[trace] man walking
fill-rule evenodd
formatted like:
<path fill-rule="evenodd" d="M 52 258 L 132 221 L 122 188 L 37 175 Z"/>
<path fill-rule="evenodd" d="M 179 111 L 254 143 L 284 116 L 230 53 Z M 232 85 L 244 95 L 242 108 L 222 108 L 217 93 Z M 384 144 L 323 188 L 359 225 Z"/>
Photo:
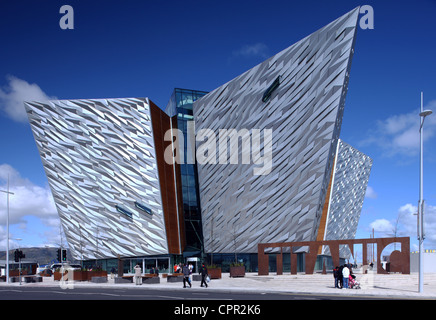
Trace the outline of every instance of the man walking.
<path fill-rule="evenodd" d="M 341 265 L 338 270 L 338 284 L 340 289 L 344 288 L 343 287 L 343 272 L 342 274 L 343 269 L 343 265 Z"/>
<path fill-rule="evenodd" d="M 348 289 L 348 284 L 350 272 L 349 269 L 346 264 L 345 264 L 342 271 L 343 279 L 343 288 Z"/>
<path fill-rule="evenodd" d="M 339 283 L 338 285 L 339 278 L 339 274 L 338 276 L 339 271 L 339 267 L 337 265 L 333 270 L 334 281 L 335 287 L 335 288 L 339 288 Z"/>
<path fill-rule="evenodd" d="M 184 288 L 186 288 L 186 282 L 188 282 L 190 289 L 192 286 L 191 287 L 190 277 L 190 271 L 188 265 L 185 263 L 182 269 L 183 277 L 184 275 L 183 282 Z"/>
<path fill-rule="evenodd" d="M 206 278 L 208 275 L 207 269 L 203 263 L 200 269 L 201 279 L 202 279 L 201 282 L 201 287 L 203 287 L 203 282 L 207 289 L 208 286 L 206 280 Z"/>

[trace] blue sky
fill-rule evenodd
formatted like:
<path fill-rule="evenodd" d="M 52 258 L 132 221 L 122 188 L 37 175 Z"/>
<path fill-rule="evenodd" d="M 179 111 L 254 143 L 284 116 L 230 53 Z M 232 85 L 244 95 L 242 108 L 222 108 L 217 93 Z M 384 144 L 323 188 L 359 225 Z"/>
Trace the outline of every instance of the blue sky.
<path fill-rule="evenodd" d="M 0 189 L 5 190 L 8 173 L 15 196 L 11 197 L 11 238 L 22 238 L 21 246 L 59 245 L 59 224 L 38 152 L 22 106 L 22 101 L 31 98 L 56 98 L 61 99 L 94 98 L 148 97 L 163 109 L 175 87 L 210 91 L 360 5 L 371 5 L 374 10 L 374 30 L 358 28 L 350 80 L 341 134 L 342 139 L 373 158 L 374 162 L 356 238 L 368 238 L 373 227 L 377 236 L 390 236 L 397 225 L 398 235 L 411 237 L 412 249 L 416 246 L 416 211 L 419 181 L 419 122 L 420 92 L 424 91 L 424 106 L 436 112 L 436 0 L 402 1 L 280 1 L 276 0 L 244 1 L 76 1 L 39 1 L 3 0 L 0 4 L 0 160 Z M 436 249 L 436 114 L 425 121 L 425 162 L 424 197 L 427 202 L 426 216 L 427 230 L 426 249 Z M 74 30 L 62 30 L 59 26 L 60 6 L 70 4 L 74 10 Z M 0 197 L 0 246 L 5 247 L 5 215 L 6 197 L 3 193 Z"/>

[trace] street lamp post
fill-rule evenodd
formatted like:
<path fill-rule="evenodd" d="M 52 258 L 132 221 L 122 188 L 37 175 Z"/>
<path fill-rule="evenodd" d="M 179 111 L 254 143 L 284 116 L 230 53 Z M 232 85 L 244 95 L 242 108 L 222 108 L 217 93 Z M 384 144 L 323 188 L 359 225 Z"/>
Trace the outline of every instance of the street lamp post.
<path fill-rule="evenodd" d="M 423 255 L 424 251 L 423 242 L 425 237 L 424 228 L 424 211 L 423 188 L 423 126 L 426 115 L 427 116 L 433 113 L 431 110 L 423 110 L 423 94 L 421 91 L 421 111 L 419 115 L 420 117 L 420 180 L 419 193 L 418 214 L 417 225 L 418 229 L 417 231 L 418 235 L 419 247 L 419 293 L 423 293 L 423 271 L 424 267 L 423 262 Z"/>
<path fill-rule="evenodd" d="M 9 283 L 9 195 L 14 195 L 14 193 L 10 192 L 9 189 L 9 177 L 8 175 L 7 191 L 1 190 L 0 191 L 7 194 L 7 241 L 6 260 L 6 282 Z"/>

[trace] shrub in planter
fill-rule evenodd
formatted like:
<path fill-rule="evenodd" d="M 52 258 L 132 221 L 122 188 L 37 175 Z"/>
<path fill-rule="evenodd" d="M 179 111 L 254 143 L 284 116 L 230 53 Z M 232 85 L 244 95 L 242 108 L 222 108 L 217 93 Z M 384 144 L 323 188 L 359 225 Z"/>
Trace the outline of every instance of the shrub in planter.
<path fill-rule="evenodd" d="M 82 271 L 77 270 L 73 271 L 73 277 L 74 281 L 87 281 L 88 279 L 87 271 Z"/>
<path fill-rule="evenodd" d="M 53 275 L 54 275 L 54 280 L 56 281 L 60 281 L 63 276 L 65 276 L 66 272 L 62 273 L 59 271 L 55 271 Z"/>
<path fill-rule="evenodd" d="M 92 279 L 92 277 L 107 277 L 107 271 L 103 271 L 100 270 L 96 271 L 88 271 L 87 273 L 87 277 L 88 279 L 86 280 L 91 281 Z"/>
<path fill-rule="evenodd" d="M 245 275 L 245 268 L 244 264 L 240 263 L 235 263 L 230 266 L 230 277 L 244 277 Z"/>
<path fill-rule="evenodd" d="M 212 266 L 207 266 L 208 276 L 209 274 L 210 279 L 221 279 L 221 268 L 215 265 L 210 265 Z"/>

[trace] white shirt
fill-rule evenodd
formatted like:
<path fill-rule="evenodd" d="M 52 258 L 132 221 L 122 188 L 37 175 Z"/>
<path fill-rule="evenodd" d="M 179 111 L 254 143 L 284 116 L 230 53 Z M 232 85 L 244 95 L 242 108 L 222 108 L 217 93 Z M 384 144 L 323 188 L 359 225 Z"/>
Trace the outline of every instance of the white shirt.
<path fill-rule="evenodd" d="M 342 274 L 344 278 L 348 278 L 350 274 L 348 267 L 344 267 L 342 271 Z"/>

